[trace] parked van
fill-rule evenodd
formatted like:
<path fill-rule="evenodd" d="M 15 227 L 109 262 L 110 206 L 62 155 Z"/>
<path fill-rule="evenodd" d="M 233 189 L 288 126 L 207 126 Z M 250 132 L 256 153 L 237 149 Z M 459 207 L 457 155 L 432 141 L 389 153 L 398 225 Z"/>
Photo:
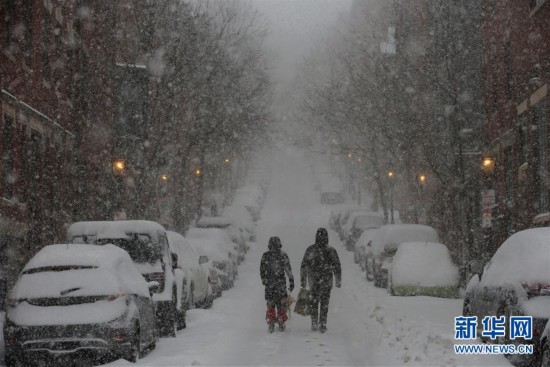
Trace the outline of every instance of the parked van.
<path fill-rule="evenodd" d="M 185 327 L 185 317 L 186 309 L 176 300 L 184 298 L 182 287 L 177 287 L 174 274 L 174 267 L 177 262 L 177 255 L 170 253 L 166 231 L 163 226 L 155 222 L 140 220 L 129 220 L 125 221 L 90 221 L 74 223 L 67 229 L 67 243 L 106 245 L 104 244 L 113 244 L 127 251 L 146 281 L 157 281 L 159 286 L 152 289 L 154 302 L 155 300 L 158 323 L 162 335 L 176 337 L 176 329 Z"/>

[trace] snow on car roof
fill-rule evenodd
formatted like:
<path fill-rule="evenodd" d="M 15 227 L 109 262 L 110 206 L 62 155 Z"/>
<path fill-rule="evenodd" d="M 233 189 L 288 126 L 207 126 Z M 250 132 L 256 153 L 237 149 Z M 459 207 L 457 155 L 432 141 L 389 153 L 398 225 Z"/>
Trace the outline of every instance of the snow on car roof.
<path fill-rule="evenodd" d="M 439 242 L 439 238 L 435 229 L 429 226 L 416 224 L 387 224 L 377 229 L 372 246 L 375 254 L 379 254 L 385 250 L 387 251 L 396 250 L 399 245 L 404 242 L 420 241 Z"/>
<path fill-rule="evenodd" d="M 215 226 L 219 228 L 227 227 L 233 224 L 234 224 L 234 220 L 229 217 L 223 216 L 211 217 L 207 217 L 203 216 L 197 223 L 198 228 L 199 227 L 210 227 Z"/>
<path fill-rule="evenodd" d="M 458 286 L 459 276 L 458 269 L 452 262 L 449 250 L 444 244 L 431 242 L 404 242 L 399 247 L 393 259 L 392 270 L 392 282 L 396 285 L 409 285 L 429 287 L 444 286 Z"/>
<path fill-rule="evenodd" d="M 539 282 L 550 283 L 550 228 L 536 228 L 524 230 L 516 233 L 510 237 L 501 245 L 487 265 L 481 279 L 482 285 L 497 285 L 505 283 L 515 284 L 523 282 Z"/>
<path fill-rule="evenodd" d="M 209 259 L 209 261 L 228 261 L 228 256 L 224 252 L 223 248 L 220 248 L 219 243 L 213 242 L 207 238 L 195 237 L 190 237 L 189 240 L 190 244 L 199 256 L 206 255 Z"/>
<path fill-rule="evenodd" d="M 186 234 L 186 238 L 193 243 L 193 241 L 207 241 L 216 244 L 220 249 L 224 249 L 228 252 L 234 253 L 233 246 L 234 246 L 231 240 L 228 235 L 224 230 L 215 228 L 190 228 Z"/>
<path fill-rule="evenodd" d="M 74 265 L 105 267 L 113 267 L 123 259 L 131 260 L 127 252 L 116 246 L 112 245 L 107 245 L 103 246 L 83 244 L 56 244 L 49 245 L 40 250 L 24 267 L 23 271 L 36 268 L 51 266 Z"/>
<path fill-rule="evenodd" d="M 76 236 L 88 235 L 89 236 L 93 235 L 99 238 L 126 238 L 126 235 L 132 233 L 139 233 L 148 234 L 155 243 L 158 239 L 158 231 L 165 231 L 164 227 L 158 223 L 152 221 L 140 220 L 128 220 L 126 221 L 86 221 L 74 223 L 71 225 L 67 231 L 67 240 L 70 242 Z"/>
<path fill-rule="evenodd" d="M 105 295 L 118 294 L 120 290 L 120 282 L 116 275 L 117 268 L 123 262 L 132 264 L 130 257 L 125 251 L 114 245 L 107 245 L 103 246 L 84 244 L 57 244 L 44 247 L 28 262 L 11 293 L 11 297 L 16 298 L 59 297 L 65 294 L 72 296 Z M 138 285 L 127 284 L 136 289 L 144 288 L 143 292 L 148 291 L 143 278 L 130 281 Z"/>

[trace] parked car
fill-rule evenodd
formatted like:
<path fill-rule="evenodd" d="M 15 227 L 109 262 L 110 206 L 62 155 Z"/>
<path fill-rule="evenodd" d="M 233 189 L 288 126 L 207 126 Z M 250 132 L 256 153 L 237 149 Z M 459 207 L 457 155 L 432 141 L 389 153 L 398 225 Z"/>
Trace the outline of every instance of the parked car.
<path fill-rule="evenodd" d="M 500 340 L 506 344 L 513 343 L 523 344 L 533 343 L 535 352 L 532 359 L 529 363 L 535 363 L 541 356 L 541 348 L 548 345 L 548 329 L 544 330 L 550 316 L 550 227 L 529 229 L 515 233 L 500 246 L 489 262 L 472 277 L 465 292 L 463 307 L 463 315 L 468 316 L 478 316 L 478 321 L 485 316 L 505 316 L 507 323 L 510 316 L 532 316 L 533 332 L 533 340 L 526 340 L 519 338 L 510 341 L 508 333 Z M 541 335 L 547 338 L 541 341 Z"/>
<path fill-rule="evenodd" d="M 44 247 L 26 264 L 9 296 L 4 326 L 5 360 L 7 366 L 25 365 L 38 361 L 48 362 L 51 358 L 64 356 L 73 361 L 87 354 L 111 354 L 135 362 L 143 351 L 154 348 L 158 339 L 155 305 L 149 290 L 158 282 L 146 282 L 126 251 L 112 245 L 101 246 L 76 244 L 57 244 Z"/>
<path fill-rule="evenodd" d="M 177 300 L 185 298 L 182 287 L 178 287 L 175 279 L 173 265 L 177 260 L 169 251 L 167 236 L 164 227 L 156 222 L 137 220 L 129 220 L 127 221 L 100 221 L 80 222 L 72 224 L 67 231 L 67 242 L 74 243 L 103 245 L 108 244 L 113 244 L 127 251 L 145 279 L 149 281 L 157 281 L 160 285 L 153 289 L 153 299 L 156 303 L 157 317 L 162 336 L 170 336 L 175 337 L 177 328 L 185 327 L 186 315 L 186 308 L 179 306 Z"/>
<path fill-rule="evenodd" d="M 359 212 L 370 212 L 367 208 L 359 206 L 351 205 L 352 206 L 347 205 L 342 207 L 340 212 L 338 216 L 338 221 L 336 225 L 336 230 L 339 234 L 340 240 L 345 241 L 345 231 L 346 225 L 350 216 L 354 213 Z"/>
<path fill-rule="evenodd" d="M 458 298 L 459 294 L 459 276 L 458 267 L 452 262 L 449 250 L 446 246 L 440 243 L 426 242 L 405 242 L 400 245 L 396 252 L 392 262 L 388 280 L 388 289 L 391 295 L 406 296 L 413 296 L 422 295 L 447 298 Z"/>
<path fill-rule="evenodd" d="M 366 262 L 367 279 L 372 278 L 376 287 L 387 288 L 388 275 L 393 257 L 401 244 L 405 242 L 424 241 L 439 243 L 439 238 L 437 232 L 430 226 L 415 224 L 388 224 L 377 229 L 371 241 L 371 245 L 367 247 Z"/>
<path fill-rule="evenodd" d="M 380 213 L 372 212 L 354 211 L 349 217 L 343 230 L 345 246 L 348 251 L 354 250 L 354 246 L 364 230 L 378 228 L 384 224 L 384 217 Z"/>
<path fill-rule="evenodd" d="M 550 321 L 548 321 L 541 336 L 540 346 L 541 362 L 540 366 L 543 367 L 550 367 Z"/>
<path fill-rule="evenodd" d="M 254 222 L 252 217 L 249 212 L 246 208 L 242 206 L 231 205 L 224 208 L 222 216 L 226 217 L 230 219 L 241 228 L 245 230 L 248 236 L 247 240 L 251 242 L 256 242 L 256 232 Z"/>
<path fill-rule="evenodd" d="M 238 254 L 238 265 L 245 259 L 245 255 L 249 248 L 246 238 L 248 237 L 245 230 L 237 225 L 230 217 L 219 216 L 217 217 L 202 217 L 196 224 L 196 228 L 215 228 L 223 230 L 228 236 L 234 245 L 233 248 Z"/>
<path fill-rule="evenodd" d="M 323 191 L 322 193 L 321 191 L 321 196 L 320 200 L 321 204 L 334 205 L 343 203 L 345 199 L 344 193 L 343 192 Z"/>
<path fill-rule="evenodd" d="M 354 262 L 360 265 L 362 271 L 366 271 L 366 261 L 368 249 L 370 250 L 370 246 L 372 245 L 372 240 L 375 234 L 376 229 L 374 228 L 364 230 L 360 237 L 356 242 L 354 246 Z"/>
<path fill-rule="evenodd" d="M 183 307 L 189 309 L 195 307 L 211 308 L 213 299 L 210 275 L 210 269 L 202 263 L 189 242 L 186 238 L 175 232 L 167 231 L 168 241 L 171 252 L 177 255 L 177 262 L 175 272 L 177 282 L 183 284 L 177 286 L 184 286 L 186 298 L 177 300 L 183 303 Z"/>
<path fill-rule="evenodd" d="M 237 255 L 230 240 L 225 232 L 220 229 L 211 228 L 207 229 L 201 228 L 192 228 L 187 231 L 186 237 L 191 244 L 196 253 L 200 256 L 206 256 L 213 267 L 219 270 L 218 274 L 221 280 L 223 290 L 231 289 L 234 285 L 234 281 L 237 275 L 237 265 L 236 261 Z"/>
<path fill-rule="evenodd" d="M 343 204 L 335 206 L 331 211 L 329 218 L 329 228 L 335 231 L 340 234 L 341 230 L 340 224 L 340 220 L 341 216 L 350 211 L 357 210 L 368 211 L 368 209 L 360 206 L 347 204 Z"/>

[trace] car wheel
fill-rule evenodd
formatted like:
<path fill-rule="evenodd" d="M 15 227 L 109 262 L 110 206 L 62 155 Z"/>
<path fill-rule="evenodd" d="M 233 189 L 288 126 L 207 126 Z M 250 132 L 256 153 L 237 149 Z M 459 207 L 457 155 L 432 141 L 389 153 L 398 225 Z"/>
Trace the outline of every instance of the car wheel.
<path fill-rule="evenodd" d="M 545 340 L 545 341 L 542 348 L 541 355 L 541 367 L 550 367 L 550 342 L 547 340 Z"/>
<path fill-rule="evenodd" d="M 373 281 L 374 279 L 374 259 L 369 259 L 368 257 L 365 261 L 366 280 L 369 281 Z M 369 265 L 370 263 L 370 267 Z"/>
<path fill-rule="evenodd" d="M 20 356 L 16 354 L 6 354 L 4 359 L 5 361 L 5 365 L 8 367 L 23 367 L 24 365 L 24 363 L 22 361 Z"/>
<path fill-rule="evenodd" d="M 137 323 L 134 327 L 132 342 L 129 350 L 124 358 L 126 360 L 132 363 L 136 363 L 137 361 L 140 357 L 141 352 L 140 347 L 140 329 L 138 324 Z"/>

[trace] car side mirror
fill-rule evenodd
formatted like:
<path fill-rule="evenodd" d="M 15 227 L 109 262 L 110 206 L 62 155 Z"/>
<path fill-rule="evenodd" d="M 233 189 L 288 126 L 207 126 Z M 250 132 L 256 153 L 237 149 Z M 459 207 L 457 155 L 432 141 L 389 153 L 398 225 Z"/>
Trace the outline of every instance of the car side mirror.
<path fill-rule="evenodd" d="M 150 281 L 146 283 L 149 289 L 150 296 L 152 296 L 154 292 L 160 289 L 160 283 L 157 281 Z"/>
<path fill-rule="evenodd" d="M 469 265 L 470 271 L 475 274 L 479 274 L 480 279 L 484 269 L 482 261 L 478 260 L 472 260 Z"/>
<path fill-rule="evenodd" d="M 174 253 L 171 253 L 171 257 L 173 269 L 174 267 L 175 269 L 178 265 L 178 255 Z"/>
<path fill-rule="evenodd" d="M 199 257 L 199 265 L 201 265 L 207 263 L 209 260 L 207 256 L 203 255 Z"/>

